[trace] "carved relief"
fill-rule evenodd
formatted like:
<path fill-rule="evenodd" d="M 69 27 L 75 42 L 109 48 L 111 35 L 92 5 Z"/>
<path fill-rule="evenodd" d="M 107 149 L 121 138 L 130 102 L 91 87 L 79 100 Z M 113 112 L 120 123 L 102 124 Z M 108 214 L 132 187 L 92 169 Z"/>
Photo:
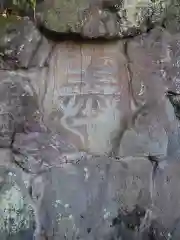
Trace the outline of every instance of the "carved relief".
<path fill-rule="evenodd" d="M 122 93 L 124 90 L 124 76 L 119 76 L 119 68 L 123 68 L 123 61 L 118 61 L 119 57 L 117 54 L 118 44 L 110 44 L 104 45 L 96 44 L 74 45 L 66 42 L 66 47 L 61 45 L 58 46 L 51 60 L 49 74 L 47 79 L 47 91 L 45 95 L 44 107 L 45 111 L 46 121 L 51 122 L 52 128 L 58 130 L 67 137 L 68 136 L 80 149 L 104 153 L 110 149 L 112 133 L 119 127 L 120 115 L 120 101 Z M 123 104 L 123 108 L 127 104 Z"/>

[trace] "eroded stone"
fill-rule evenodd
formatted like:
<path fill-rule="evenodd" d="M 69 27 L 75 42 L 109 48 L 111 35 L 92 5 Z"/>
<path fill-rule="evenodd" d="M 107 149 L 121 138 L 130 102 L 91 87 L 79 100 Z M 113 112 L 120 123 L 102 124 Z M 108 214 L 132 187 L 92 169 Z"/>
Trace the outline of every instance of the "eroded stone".
<path fill-rule="evenodd" d="M 110 38 L 117 37 L 134 36 L 140 32 L 144 32 L 148 29 L 152 27 L 152 24 L 159 22 L 164 16 L 163 14 L 166 7 L 169 3 L 169 1 L 151 1 L 147 0 L 143 1 L 126 1 L 128 0 L 120 1 L 107 1 L 109 0 L 85 1 L 78 0 L 74 1 L 47 1 L 43 13 L 43 24 L 49 29 L 58 32 L 62 33 L 66 33 L 70 32 L 73 33 L 77 33 L 87 38 L 94 38 L 101 37 Z"/>
<path fill-rule="evenodd" d="M 7 73 L 2 71 L 0 74 L 1 80 L 0 86 L 1 95 L 0 99 L 1 105 L 0 103 L 1 109 L 0 114 L 1 124 L 0 143 L 1 147 L 6 146 L 10 146 L 13 139 L 13 134 L 17 131 L 24 131 L 26 127 L 26 122 L 32 122 L 34 117 L 33 116 L 38 109 L 38 104 L 36 100 L 37 99 L 34 92 L 32 88 L 29 84 L 28 79 L 20 77 L 14 73 Z"/>
<path fill-rule="evenodd" d="M 117 216 L 119 210 L 124 211 L 132 211 L 137 203 L 141 203 L 141 206 L 147 207 L 151 204 L 150 181 L 152 167 L 150 162 L 145 158 L 136 158 L 130 157 L 123 160 L 118 160 L 106 157 L 95 157 L 86 154 L 79 156 L 75 150 L 72 160 L 68 158 L 68 154 L 65 155 L 65 161 L 56 157 L 62 155 L 64 149 L 66 154 L 66 149 L 62 147 L 59 141 L 59 146 L 55 147 L 55 145 L 48 148 L 49 144 L 53 139 L 52 135 L 39 133 L 39 137 L 41 137 L 41 141 L 36 137 L 36 141 L 38 140 L 39 145 L 35 144 L 35 139 L 28 136 L 19 135 L 20 142 L 15 142 L 14 147 L 18 149 L 19 153 L 23 153 L 22 161 L 29 156 L 29 164 L 35 166 L 33 160 L 37 155 L 42 162 L 39 171 L 43 169 L 43 165 L 47 165 L 50 170 L 45 173 L 43 182 L 47 191 L 52 191 L 52 193 L 45 194 L 43 198 L 46 203 L 45 208 L 49 215 L 47 220 L 42 212 L 42 224 L 45 224 L 48 219 L 53 219 L 50 209 L 53 203 L 53 213 L 56 217 L 57 225 L 54 225 L 57 239 L 66 236 L 68 239 L 75 236 L 85 239 L 88 237 L 98 237 L 98 239 L 103 239 L 111 233 L 111 226 L 113 218 Z M 35 185 L 39 191 L 42 187 L 38 187 L 37 182 Z M 45 150 L 40 150 L 43 146 Z M 61 151 L 56 151 L 61 147 Z M 49 225 L 47 229 L 52 229 Z M 45 143 L 42 139 L 46 139 Z M 32 171 L 32 168 L 27 169 Z M 51 159 L 49 162 L 49 155 Z M 26 137 L 28 144 L 25 140 Z"/>
<path fill-rule="evenodd" d="M 61 132 L 62 137 L 67 141 L 70 139 L 73 144 L 82 150 L 97 153 L 107 153 L 111 148 L 113 135 L 119 127 L 123 111 L 127 112 L 129 108 L 127 98 L 127 85 L 123 54 L 119 55 L 119 49 L 122 50 L 122 45 L 118 42 L 105 45 L 93 44 L 75 45 L 69 42 L 57 46 L 50 61 L 50 68 L 48 74 L 45 79 L 45 85 L 42 79 L 42 85 L 38 87 L 44 90 L 44 96 L 39 96 L 43 99 L 44 119 L 45 123 L 49 126 L 52 131 Z"/>
<path fill-rule="evenodd" d="M 165 165 L 162 169 L 157 170 L 156 176 L 155 179 L 155 188 L 153 200 L 154 210 L 154 212 L 159 220 L 165 227 L 169 227 L 169 229 L 173 229 L 175 226 L 176 221 L 179 217 L 179 213 L 178 208 L 179 204 L 179 198 L 178 194 L 179 194 L 178 188 L 179 176 L 179 162 L 178 160 L 176 161 L 169 161 L 169 164 Z"/>
<path fill-rule="evenodd" d="M 1 69 L 12 69 L 23 68 L 38 67 L 42 67 L 45 65 L 51 50 L 51 46 L 48 42 L 40 33 L 34 24 L 27 18 L 20 20 L 13 21 L 9 23 L 7 17 L 7 21 L 4 20 L 4 31 L 1 31 L 0 38 L 0 52 L 2 59 L 3 64 L 1 64 Z"/>

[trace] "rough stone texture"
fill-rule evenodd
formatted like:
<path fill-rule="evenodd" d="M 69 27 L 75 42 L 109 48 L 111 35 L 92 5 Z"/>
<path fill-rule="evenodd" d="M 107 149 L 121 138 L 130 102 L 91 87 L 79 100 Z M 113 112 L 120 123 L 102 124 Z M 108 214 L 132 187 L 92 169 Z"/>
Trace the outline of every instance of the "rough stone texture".
<path fill-rule="evenodd" d="M 7 228 L 2 234 L 2 239 L 32 239 L 33 235 L 38 240 L 80 239 L 85 240 L 163 240 L 180 238 L 179 223 L 180 212 L 179 191 L 179 90 L 179 33 L 172 34 L 159 27 L 134 38 L 123 41 L 99 42 L 94 43 L 65 41 L 54 44 L 46 39 L 37 47 L 42 36 L 32 23 L 24 19 L 17 27 L 22 35 L 16 42 L 16 37 L 12 37 L 9 45 L 4 44 L 4 48 L 19 49 L 19 41 L 31 37 L 33 41 L 21 52 L 16 66 L 9 64 L 11 57 L 3 58 L 3 65 L 0 72 L 1 131 L 0 146 L 0 184 L 1 198 L 13 193 L 13 187 L 17 186 L 19 191 L 14 202 L 18 210 L 17 202 L 22 204 L 19 218 L 16 211 L 10 212 L 7 217 L 9 222 L 14 219 L 29 219 L 28 224 L 19 230 L 19 221 L 13 228 Z M 0 211 L 0 219 L 5 222 L 4 212 Z M 27 23 L 28 33 L 22 26 Z M 0 203 L 0 210 L 4 208 L 4 203 Z M 26 206 L 32 208 L 31 212 L 27 211 Z M 24 56 L 29 59 L 25 64 Z M 9 66 L 6 70 L 4 66 Z"/>
<path fill-rule="evenodd" d="M 10 239 L 19 239 L 17 235 L 24 237 L 33 236 L 33 230 L 34 218 L 33 209 L 29 203 L 28 198 L 27 191 L 23 191 L 22 183 L 28 180 L 27 176 L 23 172 L 21 169 L 17 168 L 15 164 L 13 164 L 12 158 L 12 154 L 10 150 L 1 148 L 0 153 L 1 162 L 0 163 L 0 177 L 1 175 L 0 184 L 0 189 L 1 193 L 0 198 L 0 220 L 1 224 L 0 231 L 0 238 L 4 240 L 9 238 Z"/>
<path fill-rule="evenodd" d="M 178 0 L 172 0 L 171 3 L 166 10 L 166 13 L 164 18 L 163 23 L 166 29 L 168 29 L 168 31 L 172 33 L 176 33 L 179 32 L 180 28 L 179 30 L 179 24 L 180 20 L 179 15 L 180 8 L 180 4 Z"/>
<path fill-rule="evenodd" d="M 123 65 L 124 61 L 123 55 L 117 55 L 117 51 L 122 48 L 122 43 L 108 43 L 105 48 L 103 45 L 84 45 L 71 43 L 67 43 L 59 45 L 54 49 L 54 53 L 50 61 L 50 66 L 48 74 L 45 79 L 47 87 L 42 96 L 43 100 L 44 118 L 45 123 L 55 132 L 60 132 L 65 139 L 71 138 L 71 141 L 80 149 L 91 152 L 104 153 L 109 151 L 111 147 L 111 133 L 117 131 L 121 117 L 119 110 L 128 111 L 128 105 L 126 100 L 127 90 L 126 78 Z M 54 77 L 52 81 L 47 80 L 53 75 Z M 44 83 L 38 88 L 43 89 Z M 120 94 L 119 88 L 123 89 Z M 62 59 L 60 66 L 59 59 Z M 118 77 L 121 71 L 122 76 Z"/>
<path fill-rule="evenodd" d="M 0 64 L 1 62 L 1 69 L 8 69 L 27 68 L 38 67 L 36 66 L 42 67 L 46 64 L 51 48 L 51 47 L 48 43 L 47 39 L 44 38 L 36 28 L 34 24 L 30 21 L 25 18 L 21 20 L 11 21 L 3 21 L 4 24 L 3 29 L 0 34 L 0 41 L 1 59 Z"/>
<path fill-rule="evenodd" d="M 23 78 L 12 73 L 7 73 L 1 70 L 0 95 L 1 108 L 0 117 L 0 126 L 1 130 L 0 135 L 0 147 L 7 147 L 11 145 L 14 133 L 24 131 L 26 130 L 26 126 L 28 122 L 32 123 L 36 121 L 34 116 L 37 115 L 38 109 L 37 101 L 37 97 L 33 91 L 29 83 L 27 78 Z"/>
<path fill-rule="evenodd" d="M 61 158 L 63 150 L 67 148 L 57 141 L 57 136 L 37 134 L 34 133 L 32 137 L 28 135 L 18 137 L 21 141 L 15 140 L 14 150 L 18 150 L 18 156 L 22 156 L 18 161 L 29 171 L 37 170 L 40 171 L 45 168 L 49 170 L 44 178 L 45 187 L 44 200 L 41 206 L 41 227 L 44 228 L 47 235 L 52 235 L 52 225 L 49 225 L 47 221 L 51 221 L 54 229 L 54 239 L 61 239 L 66 235 L 67 239 L 71 239 L 75 236 L 81 239 L 92 239 L 96 238 L 101 239 L 108 238 L 109 234 L 116 231 L 112 225 L 113 219 L 117 217 L 119 208 L 122 211 L 132 211 L 135 204 L 140 204 L 145 208 L 149 206 L 151 201 L 150 199 L 151 163 L 144 158 L 136 158 L 130 157 L 117 162 L 114 158 L 102 157 L 96 157 L 84 155 L 79 159 L 79 152 L 74 152 L 73 156 L 68 154 Z M 37 159 L 43 162 L 41 167 L 37 167 Z M 42 191 L 42 182 L 36 187 Z M 43 216 L 47 211 L 47 217 Z M 50 188 L 47 182 L 51 183 Z M 28 167 L 26 161 L 28 157 Z M 29 145 L 27 141 L 31 141 Z M 38 146 L 35 142 L 39 142 Z M 48 161 L 51 157 L 52 161 Z M 53 221 L 57 218 L 57 222 Z M 56 139 L 56 142 L 51 140 Z"/>
<path fill-rule="evenodd" d="M 174 85 L 173 81 L 168 81 L 168 76 L 162 76 L 165 74 L 163 65 L 169 63 L 170 59 L 169 58 L 168 45 L 172 38 L 166 31 L 159 27 L 152 30 L 150 33 L 139 36 L 130 41 L 127 50 L 129 56 L 132 81 L 133 92 L 135 101 L 139 104 L 146 101 L 148 104 L 148 109 L 144 115 L 140 116 L 137 120 L 134 128 L 129 130 L 122 141 L 122 145 L 121 150 L 123 155 L 126 154 L 143 154 L 148 155 L 149 152 L 152 155 L 162 155 L 166 156 L 167 152 L 168 138 L 170 137 L 172 129 L 177 131 L 177 120 L 174 115 L 173 107 L 164 93 L 168 90 L 177 91 Z M 167 67 L 165 71 L 169 71 Z M 173 141 L 172 139 L 168 141 Z"/>
<path fill-rule="evenodd" d="M 30 228 L 31 223 L 33 219 L 34 218 L 30 219 L 32 214 L 31 215 L 30 210 L 23 202 L 23 198 L 21 195 L 20 189 L 15 185 L 10 187 L 8 191 L 7 188 L 8 184 L 6 182 L 6 190 L 4 194 L 1 188 L 1 198 L 0 203 L 1 209 L 0 209 L 3 214 L 2 214 L 0 219 L 1 225 L 0 233 L 1 231 L 2 236 L 4 232 L 12 232 L 12 234 L 14 234 L 22 230 Z M 11 175 L 11 172 L 8 174 Z"/>
<path fill-rule="evenodd" d="M 79 0 L 63 1 L 56 0 L 52 1 L 45 1 L 44 11 L 41 15 L 43 24 L 45 27 L 51 30 L 62 33 L 72 32 L 73 33 L 77 33 L 84 37 L 91 38 L 104 37 L 106 38 L 123 37 L 136 34 L 139 32 L 143 32 L 152 27 L 153 24 L 161 21 L 161 19 L 164 15 L 164 11 L 166 7 L 169 3 L 169 1 L 159 0 L 152 1 L 146 0 L 139 0 L 141 1 L 134 0 L 128 1 L 130 0 L 103 0 L 85 1 Z"/>

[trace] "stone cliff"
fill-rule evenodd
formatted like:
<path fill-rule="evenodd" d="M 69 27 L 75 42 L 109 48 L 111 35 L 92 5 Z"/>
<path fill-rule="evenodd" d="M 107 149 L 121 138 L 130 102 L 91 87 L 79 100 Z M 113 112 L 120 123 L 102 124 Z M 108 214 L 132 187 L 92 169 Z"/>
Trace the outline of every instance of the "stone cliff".
<path fill-rule="evenodd" d="M 180 239 L 180 206 L 179 119 L 180 95 L 179 72 L 179 19 L 178 12 L 180 8 L 177 1 L 113 1 L 57 1 L 37 3 L 37 21 L 33 22 L 27 17 L 18 17 L 12 16 L 0 18 L 0 189 L 0 239 L 22 240 L 26 239 L 47 240 L 76 240 L 155 240 Z"/>

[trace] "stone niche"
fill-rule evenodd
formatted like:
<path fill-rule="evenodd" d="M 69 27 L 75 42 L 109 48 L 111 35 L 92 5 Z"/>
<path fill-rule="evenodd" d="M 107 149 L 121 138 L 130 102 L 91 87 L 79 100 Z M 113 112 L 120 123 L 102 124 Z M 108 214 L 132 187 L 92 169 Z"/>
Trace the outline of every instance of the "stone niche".
<path fill-rule="evenodd" d="M 111 141 L 114 135 L 118 130 L 123 112 L 128 112 L 127 89 L 127 79 L 124 66 L 125 62 L 125 58 L 121 52 L 122 44 L 120 42 L 92 44 L 76 44 L 72 42 L 66 42 L 57 45 L 54 50 L 54 53 L 49 63 L 49 69 L 47 79 L 51 79 L 51 81 L 47 80 L 47 90 L 44 96 L 43 105 L 45 122 L 55 131 L 60 133 L 66 140 L 71 139 L 71 141 L 77 148 L 82 150 L 101 154 L 108 153 L 111 148 Z"/>

